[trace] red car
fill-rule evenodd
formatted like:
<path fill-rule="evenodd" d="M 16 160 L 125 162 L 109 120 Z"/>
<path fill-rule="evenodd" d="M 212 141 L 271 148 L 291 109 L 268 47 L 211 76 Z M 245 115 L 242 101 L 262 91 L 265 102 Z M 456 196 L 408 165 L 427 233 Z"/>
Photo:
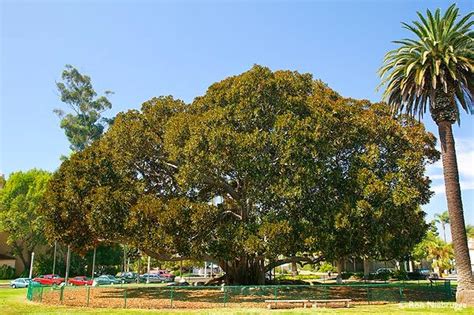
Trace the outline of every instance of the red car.
<path fill-rule="evenodd" d="M 33 279 L 33 281 L 40 283 L 42 285 L 59 285 L 64 282 L 65 279 L 60 277 L 59 275 L 48 274 L 46 275 L 41 275 Z"/>
<path fill-rule="evenodd" d="M 157 274 L 161 277 L 164 278 L 168 279 L 166 280 L 172 281 L 174 280 L 175 276 L 169 273 L 168 271 L 164 270 L 159 270 L 155 273 Z"/>
<path fill-rule="evenodd" d="M 93 281 L 89 279 L 85 276 L 76 276 L 76 277 L 69 279 L 68 282 L 73 285 L 78 286 L 92 285 Z"/>

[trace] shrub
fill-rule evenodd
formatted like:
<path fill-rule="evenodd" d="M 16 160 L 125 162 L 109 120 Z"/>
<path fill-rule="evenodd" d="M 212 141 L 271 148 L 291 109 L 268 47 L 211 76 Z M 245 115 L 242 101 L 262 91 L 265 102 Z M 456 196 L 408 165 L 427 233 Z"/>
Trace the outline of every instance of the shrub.
<path fill-rule="evenodd" d="M 378 273 L 370 273 L 368 279 L 369 280 L 381 280 L 386 281 L 390 279 L 392 275 L 392 272 L 387 270 L 385 270 Z"/>
<path fill-rule="evenodd" d="M 0 279 L 11 279 L 15 278 L 15 272 L 16 274 L 16 269 L 6 265 L 1 265 L 0 268 Z"/>
<path fill-rule="evenodd" d="M 357 273 L 353 273 L 353 276 L 352 274 L 351 279 L 353 279 L 358 280 L 363 279 L 364 275 L 364 273 L 362 272 L 355 272 Z"/>
<path fill-rule="evenodd" d="M 376 275 L 376 279 L 385 281 L 389 280 L 392 276 L 392 272 L 388 271 L 383 271 L 381 272 Z"/>
<path fill-rule="evenodd" d="M 318 269 L 319 272 L 327 272 L 332 271 L 330 272 L 335 272 L 336 270 L 332 265 L 331 263 L 327 262 L 322 262 Z"/>
<path fill-rule="evenodd" d="M 351 272 L 342 272 L 341 274 L 341 278 L 344 280 L 346 280 L 350 278 L 355 274 Z"/>
<path fill-rule="evenodd" d="M 407 272 L 403 270 L 397 270 L 395 271 L 394 271 L 392 276 L 394 279 L 401 280 L 409 280 Z"/>

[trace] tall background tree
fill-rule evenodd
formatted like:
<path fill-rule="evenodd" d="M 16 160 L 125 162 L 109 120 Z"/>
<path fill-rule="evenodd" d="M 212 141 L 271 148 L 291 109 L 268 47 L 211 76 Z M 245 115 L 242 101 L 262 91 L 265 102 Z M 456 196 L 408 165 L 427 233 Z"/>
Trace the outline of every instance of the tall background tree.
<path fill-rule="evenodd" d="M 44 234 L 44 221 L 39 209 L 48 182 L 51 177 L 50 172 L 34 169 L 26 172 L 17 172 L 11 173 L 3 188 L 0 191 L 0 230 L 8 233 L 7 243 L 12 249 L 12 254 L 20 258 L 24 266 L 25 270 L 29 270 L 31 253 L 39 246 L 47 244 Z"/>
<path fill-rule="evenodd" d="M 447 242 L 446 235 L 446 227 L 449 223 L 449 215 L 448 211 L 444 211 L 443 213 L 439 214 L 435 214 L 435 221 L 440 224 L 443 232 L 443 236 L 444 242 Z"/>
<path fill-rule="evenodd" d="M 419 206 L 430 200 L 429 179 L 424 176 L 425 166 L 438 158 L 434 136 L 426 132 L 422 124 L 408 117 L 398 120 L 393 119 L 386 105 L 343 98 L 320 81 L 314 81 L 311 75 L 288 71 L 275 71 L 256 65 L 251 70 L 211 85 L 206 94 L 187 104 L 170 96 L 154 98 L 144 103 L 141 110 L 132 110 L 118 115 L 112 127 L 97 141 L 63 163 L 51 182 L 44 207 L 50 236 L 85 252 L 99 239 L 128 244 L 157 259 L 164 260 L 202 260 L 216 263 L 226 271 L 227 282 L 237 284 L 264 283 L 264 273 L 285 262 L 315 263 L 325 256 L 331 259 L 347 256 L 396 257 L 407 253 L 422 237 L 426 228 Z"/>
<path fill-rule="evenodd" d="M 453 4 L 442 14 L 438 8 L 433 14 L 428 9 L 425 16 L 418 12 L 419 21 L 413 21 L 412 24 L 402 23 L 416 38 L 394 41 L 401 46 L 387 53 L 380 74 L 383 79 L 382 84 L 386 86 L 384 97 L 396 113 L 404 112 L 422 117 L 428 108 L 434 121 L 438 127 L 441 145 L 443 169 L 452 238 L 456 259 L 456 266 L 458 273 L 458 289 L 457 298 L 459 302 L 469 301 L 474 304 L 474 285 L 467 242 L 454 138 L 451 125 L 456 122 L 460 123 L 460 113 L 462 109 L 471 114 L 474 110 L 473 100 L 474 94 L 474 34 L 471 28 L 474 23 L 471 19 L 473 12 L 461 18 L 457 7 Z"/>
<path fill-rule="evenodd" d="M 62 75 L 62 82 L 57 82 L 57 87 L 60 94 L 61 101 L 68 105 L 69 113 L 62 109 L 55 109 L 54 111 L 61 119 L 61 128 L 63 128 L 70 143 L 71 150 L 76 151 L 80 151 L 97 139 L 100 138 L 110 120 L 102 117 L 102 113 L 113 106 L 107 97 L 112 91 L 106 91 L 104 96 L 98 96 L 92 85 L 91 79 L 89 76 L 81 74 L 76 68 L 70 65 L 66 65 Z"/>

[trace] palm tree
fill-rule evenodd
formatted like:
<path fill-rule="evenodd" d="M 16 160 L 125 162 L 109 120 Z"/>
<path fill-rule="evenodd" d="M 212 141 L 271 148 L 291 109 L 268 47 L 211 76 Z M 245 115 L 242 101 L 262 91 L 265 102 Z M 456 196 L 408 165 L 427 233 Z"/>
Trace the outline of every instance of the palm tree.
<path fill-rule="evenodd" d="M 474 11 L 458 20 L 459 15 L 458 8 L 452 4 L 442 16 L 438 8 L 434 13 L 427 10 L 426 17 L 417 12 L 420 21 L 413 21 L 412 25 L 403 22 L 403 26 L 415 35 L 415 39 L 405 39 L 394 42 L 400 47 L 387 53 L 379 73 L 382 78 L 381 86 L 387 86 L 383 97 L 393 109 L 394 114 L 406 113 L 421 118 L 426 111 L 428 104 L 431 116 L 437 125 L 439 133 L 447 201 L 458 276 L 458 302 L 466 302 L 470 294 L 474 296 L 474 287 L 465 228 L 454 139 L 452 131 L 452 123 L 460 123 L 460 114 L 461 108 L 470 114 L 474 113 L 473 99 L 474 95 L 474 32 L 470 29 L 474 23 L 471 19 Z"/>
<path fill-rule="evenodd" d="M 444 211 L 443 213 L 439 214 L 435 214 L 435 222 L 440 223 L 443 231 L 444 242 L 448 242 L 446 240 L 446 233 L 445 228 L 446 230 L 446 225 L 449 224 L 449 216 L 448 211 Z"/>
<path fill-rule="evenodd" d="M 451 269 L 452 267 L 453 250 L 451 245 L 441 241 L 434 243 L 430 243 L 428 247 L 428 258 L 433 259 L 432 266 L 439 275 L 446 270 Z"/>

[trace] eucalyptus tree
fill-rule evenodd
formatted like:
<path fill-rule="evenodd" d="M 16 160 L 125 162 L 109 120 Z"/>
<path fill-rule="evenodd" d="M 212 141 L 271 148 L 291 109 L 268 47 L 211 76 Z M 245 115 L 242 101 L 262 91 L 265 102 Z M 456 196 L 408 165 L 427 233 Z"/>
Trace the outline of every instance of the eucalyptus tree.
<path fill-rule="evenodd" d="M 113 93 L 107 90 L 103 96 L 98 96 L 92 85 L 91 79 L 89 76 L 82 74 L 74 67 L 66 64 L 65 69 L 62 73 L 62 81 L 57 83 L 57 88 L 60 94 L 61 101 L 65 103 L 69 110 L 57 109 L 54 110 L 61 120 L 60 125 L 64 131 L 70 143 L 71 150 L 76 151 L 82 150 L 100 137 L 103 133 L 105 128 L 111 120 L 102 117 L 102 113 L 113 106 L 107 96 Z"/>
<path fill-rule="evenodd" d="M 382 84 L 386 86 L 384 97 L 392 107 L 394 113 L 407 113 L 421 117 L 428 109 L 438 128 L 442 152 L 442 159 L 449 217 L 458 273 L 458 300 L 461 301 L 465 295 L 462 290 L 474 290 L 474 286 L 467 242 L 454 138 L 451 124 L 460 123 L 460 112 L 464 110 L 471 115 L 474 111 L 473 99 L 474 95 L 474 33 L 471 28 L 474 23 L 471 19 L 473 12 L 461 17 L 457 7 L 453 4 L 442 14 L 438 8 L 434 13 L 427 9 L 426 16 L 418 12 L 419 21 L 413 21 L 412 24 L 403 23 L 404 27 L 411 32 L 414 38 L 394 41 L 401 46 L 387 53 L 379 73 L 383 79 Z"/>

